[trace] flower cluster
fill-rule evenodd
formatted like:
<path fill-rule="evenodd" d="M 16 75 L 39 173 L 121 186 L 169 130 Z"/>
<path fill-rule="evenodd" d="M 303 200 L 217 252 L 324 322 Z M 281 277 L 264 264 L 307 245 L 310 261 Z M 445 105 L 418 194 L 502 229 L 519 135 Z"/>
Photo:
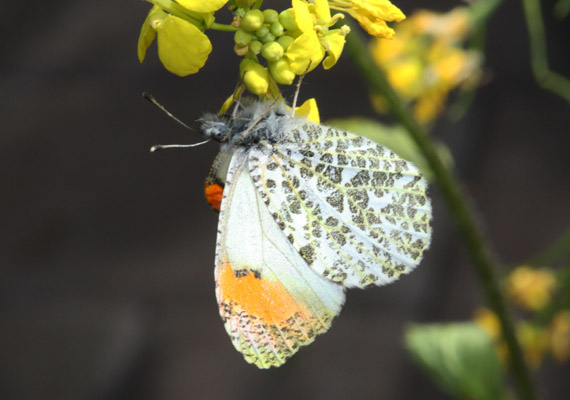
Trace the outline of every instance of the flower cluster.
<path fill-rule="evenodd" d="M 457 8 L 447 13 L 441 14 L 424 10 L 415 13 L 405 21 L 397 25 L 396 30 L 397 34 L 392 41 L 374 40 L 371 46 L 371 52 L 376 64 L 384 70 L 389 81 L 402 99 L 412 105 L 415 116 L 420 123 L 429 123 L 443 111 L 447 97 L 451 90 L 458 87 L 467 88 L 474 86 L 478 82 L 481 58 L 478 52 L 465 50 L 463 45 L 471 30 L 470 14 L 467 8 Z M 373 96 L 373 104 L 380 113 L 388 111 L 386 103 L 380 96 Z"/>
<path fill-rule="evenodd" d="M 549 324 L 545 326 L 539 323 L 523 320 L 519 320 L 516 325 L 516 333 L 528 364 L 535 369 L 539 367 L 545 355 L 549 353 L 560 362 L 570 359 L 570 312 L 566 310 L 561 310 L 554 313 Z M 504 279 L 504 287 L 508 299 L 523 310 L 533 312 L 541 312 L 550 304 L 554 294 L 556 283 L 554 273 L 549 268 L 533 268 L 529 266 L 518 266 Z M 501 336 L 501 330 L 498 318 L 490 309 L 482 308 L 475 312 L 475 321 L 495 340 L 499 357 L 505 362 L 508 358 L 508 350 Z"/>
<path fill-rule="evenodd" d="M 342 11 L 357 19 L 368 32 L 379 38 L 393 37 L 393 30 L 387 26 L 386 21 L 400 21 L 405 18 L 404 14 L 388 0 L 292 0 L 291 7 L 280 12 L 273 9 L 261 9 L 262 0 L 211 0 L 207 1 L 189 0 L 146 0 L 154 4 L 142 26 L 138 44 L 138 55 L 141 62 L 145 59 L 147 49 L 156 37 L 159 58 L 168 71 L 181 76 L 197 73 L 204 65 L 213 47 L 205 31 L 210 30 L 228 31 L 233 34 L 235 53 L 242 58 L 239 66 L 240 76 L 247 90 L 263 98 L 276 98 L 279 94 L 279 84 L 291 85 L 296 77 L 309 72 L 321 64 L 325 70 L 335 66 L 343 50 L 346 35 L 350 32 L 349 26 L 336 24 L 345 17 L 343 13 L 331 14 L 331 10 Z M 230 24 L 217 23 L 218 12 L 225 6 L 231 12 L 233 18 Z"/>

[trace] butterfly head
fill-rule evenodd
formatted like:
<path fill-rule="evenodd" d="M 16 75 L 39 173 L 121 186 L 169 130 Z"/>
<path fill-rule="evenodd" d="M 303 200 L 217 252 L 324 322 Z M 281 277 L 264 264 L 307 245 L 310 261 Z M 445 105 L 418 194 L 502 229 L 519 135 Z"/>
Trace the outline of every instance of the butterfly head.
<path fill-rule="evenodd" d="M 199 120 L 201 124 L 201 129 L 204 135 L 213 140 L 223 143 L 227 143 L 238 146 L 247 146 L 256 143 L 262 142 L 274 143 L 280 140 L 299 120 L 290 117 L 290 113 L 283 102 L 279 103 L 258 102 L 243 102 L 242 107 L 234 116 L 211 114 L 206 114 Z"/>
<path fill-rule="evenodd" d="M 211 139 L 220 142 L 224 142 L 228 140 L 228 136 L 231 132 L 231 126 L 229 122 L 225 117 L 212 114 L 205 114 L 199 121 L 201 124 L 201 130 L 203 134 L 207 137 Z"/>

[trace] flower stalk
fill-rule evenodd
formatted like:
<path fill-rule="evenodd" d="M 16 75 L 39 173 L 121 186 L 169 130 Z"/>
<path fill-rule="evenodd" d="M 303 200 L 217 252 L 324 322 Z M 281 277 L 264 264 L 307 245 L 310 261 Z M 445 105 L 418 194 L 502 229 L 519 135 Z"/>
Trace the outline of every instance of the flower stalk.
<path fill-rule="evenodd" d="M 430 166 L 439 185 L 445 200 L 454 217 L 473 262 L 477 277 L 481 285 L 488 304 L 496 313 L 500 321 L 503 334 L 512 358 L 512 370 L 515 380 L 516 389 L 521 399 L 534 400 L 536 396 L 529 372 L 516 337 L 514 327 L 499 286 L 495 271 L 497 267 L 497 263 L 491 255 L 490 249 L 475 220 L 462 192 L 458 181 L 440 160 L 433 143 L 424 130 L 414 119 L 408 107 L 399 97 L 388 82 L 384 74 L 373 61 L 361 35 L 351 23 L 352 33 L 346 37 L 346 48 L 351 58 L 370 87 L 385 98 L 395 118 L 404 126 L 423 154 Z"/>

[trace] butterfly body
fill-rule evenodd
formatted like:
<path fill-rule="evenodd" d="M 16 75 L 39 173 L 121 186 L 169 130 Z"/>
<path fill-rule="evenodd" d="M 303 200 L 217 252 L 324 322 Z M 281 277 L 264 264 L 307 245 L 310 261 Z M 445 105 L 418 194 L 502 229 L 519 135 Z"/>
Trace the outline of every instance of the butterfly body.
<path fill-rule="evenodd" d="M 431 206 L 426 195 L 426 184 L 416 168 L 387 149 L 366 138 L 351 133 L 291 117 L 283 106 L 271 107 L 260 102 L 248 106 L 233 119 L 207 114 L 202 120 L 202 132 L 223 144 L 209 177 L 223 188 L 219 219 L 215 274 L 217 299 L 223 321 L 234 345 L 248 361 L 262 368 L 281 365 L 300 348 L 312 342 L 317 334 L 327 331 L 345 301 L 345 288 L 387 284 L 413 269 L 419 262 L 430 241 Z"/>

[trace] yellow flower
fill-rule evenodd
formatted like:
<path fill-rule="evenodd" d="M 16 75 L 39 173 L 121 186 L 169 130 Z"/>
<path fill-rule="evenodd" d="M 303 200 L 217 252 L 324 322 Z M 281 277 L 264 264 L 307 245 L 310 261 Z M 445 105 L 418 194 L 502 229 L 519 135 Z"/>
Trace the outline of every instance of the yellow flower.
<path fill-rule="evenodd" d="M 182 0 L 175 2 L 168 0 L 152 0 L 153 6 L 143 24 L 138 43 L 138 56 L 140 63 L 144 61 L 147 49 L 156 37 L 157 41 L 159 58 L 167 70 L 179 76 L 184 76 L 198 72 L 204 65 L 212 49 L 210 41 L 202 31 L 214 23 L 213 13 L 225 5 L 229 0 L 212 0 L 208 1 Z"/>
<path fill-rule="evenodd" d="M 523 353 L 527 362 L 531 368 L 536 369 L 539 367 L 549 346 L 549 339 L 548 334 L 545 330 L 523 321 L 517 324 L 516 329 L 517 337 L 523 350 Z"/>
<path fill-rule="evenodd" d="M 549 339 L 548 332 L 527 322 L 521 321 L 516 325 L 516 334 L 524 354 L 526 360 L 531 367 L 535 369 L 539 367 L 545 354 L 549 347 Z M 509 353 L 508 348 L 502 337 L 501 325 L 498 318 L 494 312 L 486 308 L 481 308 L 476 310 L 474 317 L 475 322 L 484 330 L 488 333 L 491 338 L 495 341 L 497 354 L 504 365 L 509 358 Z"/>
<path fill-rule="evenodd" d="M 444 110 L 449 92 L 455 88 L 466 88 L 476 82 L 481 57 L 477 52 L 463 50 L 463 43 L 466 39 L 470 29 L 469 13 L 466 8 L 459 8 L 443 15 L 426 10 L 417 12 L 396 27 L 396 36 L 391 41 L 375 39 L 371 45 L 371 52 L 374 60 L 386 73 L 389 81 L 402 98 L 411 104 L 416 118 L 423 123 L 428 123 Z M 373 103 L 382 104 L 375 98 Z M 377 112 L 386 112 L 378 108 Z"/>
<path fill-rule="evenodd" d="M 547 268 L 536 269 L 526 266 L 520 266 L 511 272 L 505 281 L 505 286 L 506 294 L 518 305 L 522 308 L 531 311 L 537 311 L 543 308 L 549 302 L 556 283 L 554 276 L 551 270 Z"/>
<path fill-rule="evenodd" d="M 394 30 L 387 26 L 386 21 L 390 22 L 394 21 L 399 22 L 406 18 L 402 12 L 388 0 L 331 0 L 329 3 L 331 9 L 342 11 L 347 13 L 357 20 L 364 29 L 370 34 L 378 38 L 392 38 L 394 35 Z"/>
<path fill-rule="evenodd" d="M 211 44 L 207 36 L 202 33 L 196 26 L 184 20 L 172 15 L 168 15 L 167 17 L 156 25 L 158 52 L 159 57 L 165 68 L 176 75 L 183 76 L 196 73 L 205 63 L 212 49 Z"/>
<path fill-rule="evenodd" d="M 302 117 L 316 124 L 320 124 L 320 118 L 318 109 L 316 99 L 312 98 L 307 100 L 300 106 L 295 108 L 295 117 Z"/>
<path fill-rule="evenodd" d="M 285 54 L 289 61 L 291 70 L 297 75 L 301 75 L 314 69 L 323 60 L 326 51 L 328 55 L 323 64 L 324 69 L 329 69 L 335 64 L 343 50 L 346 35 L 351 31 L 346 27 L 329 31 L 329 27 L 335 24 L 342 16 L 340 13 L 331 18 L 329 4 L 324 0 L 315 0 L 314 4 L 301 0 L 293 0 L 292 3 L 294 14 L 295 24 L 299 32 L 299 36 L 289 45 Z"/>
<path fill-rule="evenodd" d="M 177 0 L 177 4 L 178 3 L 187 9 L 195 12 L 202 13 L 208 13 L 216 11 L 222 8 L 229 0 L 206 0 L 208 1 L 200 0 Z"/>
<path fill-rule="evenodd" d="M 559 311 L 555 315 L 550 324 L 550 344 L 553 357 L 560 362 L 563 362 L 570 359 L 570 311 Z"/>
<path fill-rule="evenodd" d="M 500 322 L 498 318 L 494 312 L 486 308 L 480 308 L 475 311 L 474 320 L 493 340 L 495 343 L 497 354 L 501 362 L 505 363 L 508 357 L 508 349 L 502 338 L 502 334 Z"/>
<path fill-rule="evenodd" d="M 166 18 L 168 14 L 165 13 L 161 8 L 157 6 L 153 6 L 150 11 L 142 25 L 140 34 L 138 42 L 138 58 L 141 63 L 144 61 L 148 47 L 149 47 L 156 37 L 156 22 L 160 22 Z"/>

